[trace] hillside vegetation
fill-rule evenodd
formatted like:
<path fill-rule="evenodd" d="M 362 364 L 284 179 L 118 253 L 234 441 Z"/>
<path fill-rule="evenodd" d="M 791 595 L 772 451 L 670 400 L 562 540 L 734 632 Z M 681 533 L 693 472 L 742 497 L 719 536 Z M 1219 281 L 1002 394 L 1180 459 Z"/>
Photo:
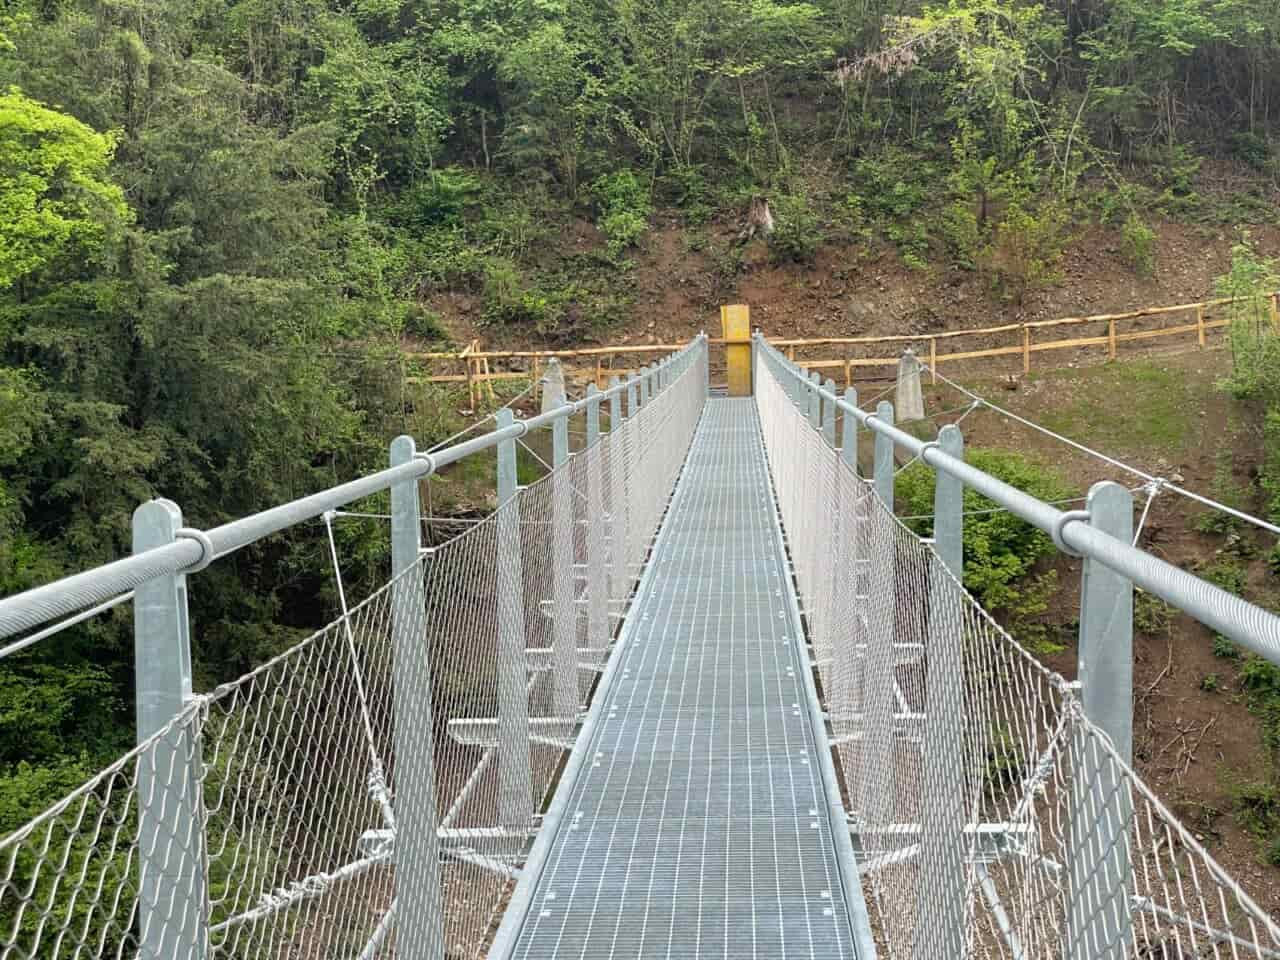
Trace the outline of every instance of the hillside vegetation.
<path fill-rule="evenodd" d="M 979 277 L 991 303 L 1014 303 L 1062 279 L 1062 252 L 1073 232 L 1103 225 L 1135 277 L 1157 269 L 1157 219 L 1223 225 L 1272 222 L 1280 163 L 1273 145 L 1280 114 L 1280 7 L 1272 0 L 1007 0 L 775 2 L 771 0 L 543 0 L 539 3 L 410 0 L 8 0 L 0 9 L 0 595 L 127 553 L 132 508 L 159 493 L 179 500 L 191 524 L 205 527 L 382 466 L 389 437 L 411 428 L 425 444 L 449 431 L 435 404 L 404 402 L 398 364 L 400 342 L 448 339 L 448 321 L 428 305 L 465 295 L 491 340 L 576 341 L 629 325 L 637 292 L 636 261 L 659 213 L 679 224 L 687 252 L 705 258 L 708 301 L 732 292 L 744 268 L 746 212 L 766 200 L 775 223 L 763 250 L 774 262 L 807 265 L 829 244 L 890 251 L 913 271 L 943 265 Z M 0 835 L 34 814 L 131 741 L 133 656 L 127 615 L 119 610 L 0 664 Z M 203 573 L 192 596 L 199 687 L 262 662 L 330 611 L 321 543 L 305 531 L 275 538 Z M 1269 432 L 1256 484 L 1273 516 L 1280 512 L 1280 359 L 1259 299 L 1240 306 L 1229 389 L 1254 406 Z M 1223 290 L 1250 293 L 1277 284 L 1268 262 L 1242 238 Z M 380 569 L 385 530 L 353 526 L 341 545 L 367 585 Z"/>

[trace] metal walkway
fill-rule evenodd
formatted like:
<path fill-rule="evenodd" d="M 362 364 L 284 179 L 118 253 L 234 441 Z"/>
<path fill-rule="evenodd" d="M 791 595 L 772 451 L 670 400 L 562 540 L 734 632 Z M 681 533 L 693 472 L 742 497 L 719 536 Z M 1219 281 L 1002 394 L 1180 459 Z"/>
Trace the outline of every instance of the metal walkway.
<path fill-rule="evenodd" d="M 593 720 L 558 794 L 559 807 L 544 833 L 541 866 L 516 898 L 519 928 L 500 932 L 498 946 L 520 960 L 617 957 L 780 958 L 857 958 L 870 935 L 828 751 L 818 749 L 814 724 L 820 722 L 791 582 L 788 576 L 755 405 L 749 399 L 709 399 L 654 552 L 593 710 Z"/>

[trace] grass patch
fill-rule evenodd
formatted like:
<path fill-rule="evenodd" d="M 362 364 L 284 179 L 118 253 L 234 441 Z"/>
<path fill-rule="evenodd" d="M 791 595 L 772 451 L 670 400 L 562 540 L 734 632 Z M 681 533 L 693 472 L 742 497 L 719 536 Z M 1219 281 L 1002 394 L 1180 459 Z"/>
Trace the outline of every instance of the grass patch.
<path fill-rule="evenodd" d="M 1128 447 L 1138 438 L 1144 447 L 1172 455 L 1194 442 L 1198 433 L 1196 412 L 1203 398 L 1203 392 L 1185 371 L 1166 369 L 1151 361 L 1133 360 L 1082 370 L 1051 371 L 1042 375 L 1046 381 L 1076 380 L 1080 389 L 1039 414 L 1040 422 L 1048 428 L 1072 438 L 1086 440 L 1092 445 Z"/>

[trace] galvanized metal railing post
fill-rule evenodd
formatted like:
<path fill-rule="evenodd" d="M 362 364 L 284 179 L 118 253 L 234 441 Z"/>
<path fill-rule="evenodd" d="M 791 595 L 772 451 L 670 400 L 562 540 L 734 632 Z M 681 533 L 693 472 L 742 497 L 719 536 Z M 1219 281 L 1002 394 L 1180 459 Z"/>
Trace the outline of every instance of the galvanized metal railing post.
<path fill-rule="evenodd" d="M 963 484 L 957 478 L 938 470 L 935 477 L 934 528 L 934 546 L 947 570 L 958 580 L 962 580 L 963 570 Z M 958 459 L 963 459 L 964 442 L 962 432 L 958 426 L 951 424 L 941 428 L 938 435 L 938 447 L 945 453 Z"/>
<path fill-rule="evenodd" d="M 1133 940 L 1130 880 L 1130 825 L 1134 814 L 1128 779 L 1100 748 L 1095 738 L 1078 727 L 1073 736 L 1073 768 L 1069 835 L 1068 954 L 1074 960 L 1112 960 L 1130 956 Z M 1092 559 L 1085 559 L 1082 579 L 1078 671 L 1084 716 L 1108 736 L 1124 764 L 1132 764 L 1132 688 L 1133 582 Z M 1128 545 L 1133 540 L 1133 500 L 1131 492 L 1118 483 L 1107 481 L 1092 485 L 1086 503 L 1088 525 Z"/>
<path fill-rule="evenodd" d="M 929 785 L 922 793 L 920 852 L 921 883 L 935 895 L 921 898 L 913 954 L 915 960 L 966 956 L 968 949 L 966 810 L 964 787 L 965 753 L 963 623 L 954 600 L 954 587 L 948 577 L 963 578 L 963 483 L 942 471 L 935 471 L 934 544 L 943 566 L 931 565 L 927 630 L 925 637 L 926 682 L 922 783 Z M 963 459 L 963 437 L 957 425 L 945 425 L 939 432 L 937 444 L 948 455 Z"/>
<path fill-rule="evenodd" d="M 577 674 L 576 612 L 574 602 L 573 573 L 576 560 L 573 535 L 574 513 L 570 472 L 568 417 L 563 416 L 553 420 L 552 487 L 552 517 L 553 661 L 554 665 L 553 684 L 554 712 L 559 719 L 574 720 L 580 707 Z"/>
<path fill-rule="evenodd" d="M 857 522 L 858 563 L 856 582 L 867 584 L 864 592 L 860 587 L 857 605 L 863 616 L 859 618 L 861 638 L 865 645 L 860 666 L 863 718 L 857 797 L 862 828 L 871 832 L 863 837 L 863 846 L 870 856 L 885 852 L 890 841 L 878 831 L 887 826 L 894 789 L 893 737 L 895 665 L 894 643 L 897 624 L 897 540 L 894 520 L 869 496 L 862 496 L 862 513 Z"/>
<path fill-rule="evenodd" d="M 629 509 L 626 485 L 629 432 L 624 432 L 624 415 L 621 390 L 612 393 L 610 397 L 609 459 L 610 463 L 610 596 L 616 602 L 621 602 L 629 592 L 630 583 L 627 564 Z M 622 380 L 616 375 L 610 381 L 611 388 L 619 386 Z"/>
<path fill-rule="evenodd" d="M 710 380 L 709 363 L 710 347 L 708 338 L 704 334 L 702 338 L 701 352 L 699 361 L 702 373 L 703 391 L 705 396 L 710 394 Z"/>
<path fill-rule="evenodd" d="M 522 532 L 517 474 L 517 451 L 515 438 L 498 443 L 498 514 L 496 519 L 498 654 L 498 707 L 499 819 L 501 826 L 513 831 L 525 831 L 532 822 L 533 806 L 528 713 L 526 641 L 522 551 Z M 510 408 L 501 408 L 496 415 L 497 428 L 510 427 L 515 421 Z"/>
<path fill-rule="evenodd" d="M 827 569 L 824 575 L 826 583 L 822 592 L 822 603 L 817 611 L 819 632 L 824 638 L 823 648 L 820 652 L 820 674 L 826 691 L 833 691 L 832 674 L 831 627 L 835 618 L 835 606 L 838 596 L 838 577 L 840 566 L 837 560 L 840 548 L 839 535 L 842 505 L 838 497 L 832 505 L 830 514 L 818 527 L 818 548 L 816 569 L 821 570 L 824 565 Z M 823 469 L 834 472 L 841 469 L 835 444 L 835 422 L 836 408 L 834 402 L 822 400 L 821 430 L 826 446 L 823 455 Z M 828 389 L 834 389 L 834 383 L 828 379 L 824 385 Z M 838 482 L 833 482 L 833 489 L 840 489 Z"/>
<path fill-rule="evenodd" d="M 833 733 L 839 737 L 851 736 L 858 686 L 858 661 L 847 653 L 866 639 L 858 627 L 862 604 L 858 596 L 866 594 L 861 579 L 864 565 L 859 563 L 860 533 L 859 511 L 864 500 L 857 485 L 842 482 L 835 485 L 838 492 L 836 532 L 831 593 L 835 600 L 832 615 L 841 631 L 840 643 L 849 645 L 844 655 L 835 658 L 838 668 L 834 680 L 829 711 L 831 715 Z M 838 471 L 856 467 L 856 419 L 846 413 L 842 423 Z M 847 402 L 856 402 L 856 393 L 850 387 L 843 396 Z M 851 625 L 851 631 L 845 631 L 845 624 Z"/>
<path fill-rule="evenodd" d="M 821 423 L 821 399 L 818 389 L 821 383 L 820 375 L 814 370 L 808 374 L 808 399 L 807 414 L 810 425 L 816 429 L 820 429 Z"/>
<path fill-rule="evenodd" d="M 831 401 L 823 401 L 822 425 L 824 438 L 829 446 L 834 448 L 836 439 L 836 404 Z M 823 386 L 834 394 L 836 386 L 833 380 L 828 379 Z"/>
<path fill-rule="evenodd" d="M 653 395 L 652 388 L 652 369 L 649 365 L 642 369 L 641 380 L 641 401 L 642 405 L 647 405 L 651 400 Z"/>
<path fill-rule="evenodd" d="M 434 763 L 430 642 L 426 630 L 423 571 L 417 567 L 421 553 L 420 497 L 418 479 L 410 479 L 390 487 L 392 578 L 392 664 L 395 756 L 396 866 L 397 940 L 407 960 L 442 960 L 445 948 Z M 412 462 L 417 454 L 414 438 L 400 435 L 390 446 L 390 466 L 395 467 Z"/>
<path fill-rule="evenodd" d="M 845 411 L 842 418 L 842 431 L 841 454 L 843 460 L 853 471 L 856 477 L 858 470 L 858 423 L 856 418 Z M 845 390 L 843 400 L 852 407 L 857 407 L 857 395 L 856 388 L 850 387 Z"/>
<path fill-rule="evenodd" d="M 640 383 L 639 374 L 637 373 L 630 378 L 627 388 L 627 417 L 634 417 L 638 411 L 640 406 Z"/>
<path fill-rule="evenodd" d="M 874 444 L 874 484 L 877 493 L 891 512 L 894 508 L 894 440 L 884 433 L 876 432 Z M 880 401 L 875 415 L 878 420 L 891 426 L 894 424 L 894 407 L 890 401 Z"/>
<path fill-rule="evenodd" d="M 588 617 L 587 648 L 594 650 L 607 649 L 609 639 L 608 622 L 607 565 L 605 543 L 603 493 L 603 445 L 601 441 L 600 420 L 601 396 L 593 383 L 588 387 L 587 426 L 587 447 L 585 451 L 587 479 L 586 536 L 587 610 Z M 595 663 L 603 664 L 603 655 Z"/>
<path fill-rule="evenodd" d="M 195 727 L 175 726 L 138 759 L 138 956 L 144 960 L 166 960 L 180 956 L 203 960 L 209 952 L 201 738 Z M 137 740 L 141 744 L 154 736 L 185 708 L 192 695 L 190 632 L 185 575 L 176 573 L 156 577 L 135 588 L 134 617 Z M 139 506 L 132 517 L 133 552 L 137 554 L 176 542 L 183 527 L 181 510 L 169 500 L 154 500 Z"/>

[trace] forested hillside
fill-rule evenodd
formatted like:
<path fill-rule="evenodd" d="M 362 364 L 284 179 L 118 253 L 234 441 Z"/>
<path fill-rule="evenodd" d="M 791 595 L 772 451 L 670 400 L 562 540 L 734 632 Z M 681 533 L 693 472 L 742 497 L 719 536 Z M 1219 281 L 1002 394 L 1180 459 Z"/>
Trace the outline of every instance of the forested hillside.
<path fill-rule="evenodd" d="M 1232 225 L 1273 220 L 1280 97 L 1280 7 L 1272 0 L 1008 0 L 775 2 L 771 0 L 459 0 L 7 0 L 0 30 L 0 595 L 127 552 L 131 509 L 157 493 L 179 499 L 191 523 L 207 526 L 380 466 L 406 415 L 395 357 L 400 338 L 443 339 L 445 327 L 427 305 L 446 290 L 474 297 L 491 337 L 569 342 L 627 324 L 635 291 L 634 259 L 658 209 L 675 218 L 714 265 L 716 291 L 730 291 L 744 263 L 737 233 L 756 199 L 769 201 L 768 256 L 804 264 L 826 243 L 889 249 L 914 270 L 942 264 L 974 272 L 998 303 L 1058 281 L 1063 244 L 1082 225 L 1105 224 L 1135 274 L 1153 271 L 1159 218 Z M 46 804 L 130 741 L 132 656 L 127 617 L 121 612 L 64 634 L 0 666 L 0 834 Z M 202 679 L 223 678 L 260 661 L 327 614 L 316 540 L 284 536 L 204 573 L 192 598 Z M 710 221 L 734 224 L 728 240 L 698 231 Z M 591 243 L 572 242 L 582 221 L 595 224 Z"/>

